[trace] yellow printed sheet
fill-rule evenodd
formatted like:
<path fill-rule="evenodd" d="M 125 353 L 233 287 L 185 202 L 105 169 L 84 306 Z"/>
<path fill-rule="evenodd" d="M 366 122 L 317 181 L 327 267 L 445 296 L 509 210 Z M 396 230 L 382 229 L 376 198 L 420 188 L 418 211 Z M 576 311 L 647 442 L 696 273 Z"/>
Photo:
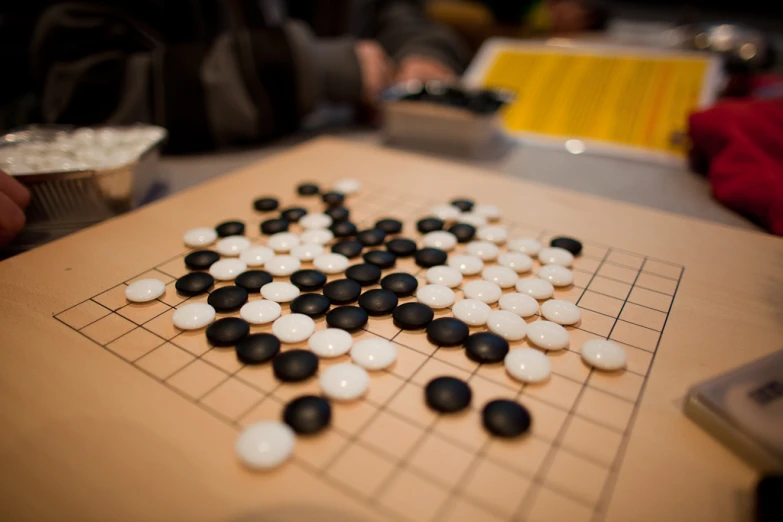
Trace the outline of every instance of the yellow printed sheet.
<path fill-rule="evenodd" d="M 712 57 L 698 54 L 676 54 L 640 52 L 635 55 L 627 51 L 616 53 L 604 48 L 587 49 L 557 48 L 525 45 L 515 42 L 504 46 L 494 43 L 493 52 L 478 57 L 486 62 L 477 70 L 473 68 L 474 82 L 481 86 L 509 89 L 516 93 L 516 99 L 503 113 L 505 128 L 513 134 L 532 133 L 567 139 L 575 138 L 681 156 L 686 153 L 687 116 L 705 102 L 705 84 L 711 72 Z"/>

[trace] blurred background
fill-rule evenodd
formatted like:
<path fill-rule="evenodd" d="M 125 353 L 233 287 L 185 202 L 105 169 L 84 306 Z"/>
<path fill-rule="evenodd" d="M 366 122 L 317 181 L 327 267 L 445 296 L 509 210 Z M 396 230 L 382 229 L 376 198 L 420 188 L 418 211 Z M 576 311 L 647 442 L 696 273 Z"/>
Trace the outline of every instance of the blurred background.
<path fill-rule="evenodd" d="M 0 239 L 9 255 L 189 187 L 322 133 L 469 162 L 509 175 L 737 226 L 783 234 L 783 115 L 782 96 L 783 6 L 780 2 L 711 0 L 420 0 L 148 0 L 76 3 L 33 0 L 0 5 L 0 50 L 5 70 L 0 86 L 0 167 L 16 180 L 0 182 Z M 152 127 L 123 134 L 122 127 L 141 123 Z M 109 184 L 105 172 L 126 171 Z"/>

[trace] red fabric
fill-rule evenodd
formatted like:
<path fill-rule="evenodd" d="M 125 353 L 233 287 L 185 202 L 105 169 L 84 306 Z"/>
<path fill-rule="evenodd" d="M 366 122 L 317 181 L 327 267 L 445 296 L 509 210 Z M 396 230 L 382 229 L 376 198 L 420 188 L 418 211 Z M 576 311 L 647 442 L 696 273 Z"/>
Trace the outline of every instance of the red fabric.
<path fill-rule="evenodd" d="M 689 121 L 689 132 L 693 143 L 692 160 L 706 164 L 714 196 L 725 205 L 764 226 L 774 234 L 783 236 L 783 98 L 769 99 L 746 99 L 728 99 L 705 111 L 692 114 Z"/>

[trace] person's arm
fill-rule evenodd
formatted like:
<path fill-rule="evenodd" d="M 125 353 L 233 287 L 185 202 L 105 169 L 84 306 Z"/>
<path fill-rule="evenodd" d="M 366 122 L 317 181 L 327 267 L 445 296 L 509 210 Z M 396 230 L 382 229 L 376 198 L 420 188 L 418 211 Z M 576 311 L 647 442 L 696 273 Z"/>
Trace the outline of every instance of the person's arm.
<path fill-rule="evenodd" d="M 47 9 L 38 23 L 32 49 L 34 69 L 38 76 L 42 117 L 45 122 L 81 124 L 119 124 L 140 121 L 160 124 L 169 130 L 169 149 L 179 151 L 201 150 L 226 145 L 263 141 L 296 129 L 301 119 L 321 100 L 355 103 L 362 98 L 362 70 L 355 49 L 356 43 L 349 39 L 318 40 L 305 24 L 294 21 L 274 28 L 228 31 L 209 41 L 168 43 L 165 37 L 131 14 L 109 8 L 66 3 Z"/>
<path fill-rule="evenodd" d="M 0 170 L 0 247 L 4 246 L 12 241 L 15 236 L 21 231 L 25 223 L 25 217 L 24 210 L 30 202 L 30 193 L 24 186 L 11 176 Z"/>
<path fill-rule="evenodd" d="M 388 53 L 399 65 L 398 80 L 413 78 L 424 80 L 459 75 L 467 65 L 470 58 L 470 51 L 460 37 L 450 29 L 429 20 L 425 15 L 421 0 L 381 0 L 377 16 L 375 37 Z"/>

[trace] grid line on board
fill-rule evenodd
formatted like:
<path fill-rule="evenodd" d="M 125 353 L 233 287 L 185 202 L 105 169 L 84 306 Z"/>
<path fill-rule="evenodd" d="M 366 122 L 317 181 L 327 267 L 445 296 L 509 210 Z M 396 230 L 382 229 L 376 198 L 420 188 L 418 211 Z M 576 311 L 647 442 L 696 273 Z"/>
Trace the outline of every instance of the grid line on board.
<path fill-rule="evenodd" d="M 337 426 L 331 427 L 344 439 L 341 447 L 322 468 L 294 455 L 293 461 L 309 473 L 322 478 L 328 475 L 330 468 L 355 444 L 372 451 L 393 464 L 392 470 L 369 496 L 359 492 L 363 503 L 386 514 L 401 519 L 406 517 L 383 505 L 380 500 L 398 478 L 409 473 L 436 484 L 446 495 L 430 520 L 446 520 L 452 503 L 460 500 L 501 518 L 515 519 L 520 515 L 527 515 L 534 506 L 540 491 L 545 489 L 592 510 L 594 522 L 600 521 L 609 502 L 658 347 L 684 273 L 684 267 L 666 261 L 594 243 L 583 243 L 606 249 L 601 257 L 586 255 L 582 257 L 599 263 L 591 270 L 574 267 L 575 271 L 591 276 L 586 284 L 573 287 L 581 291 L 575 302 L 582 309 L 613 320 L 611 327 L 606 335 L 577 327 L 571 329 L 610 339 L 619 323 L 623 323 L 657 334 L 657 340 L 652 347 L 635 346 L 626 339 L 615 341 L 627 346 L 626 350 L 640 350 L 652 355 L 644 373 L 625 370 L 641 378 L 642 384 L 634 400 L 606 389 L 591 387 L 594 371 L 590 371 L 583 380 L 553 371 L 554 375 L 581 388 L 569 408 L 537 396 L 526 394 L 527 385 L 515 388 L 479 372 L 483 365 L 477 364 L 469 373 L 468 382 L 479 379 L 514 392 L 515 399 L 539 404 L 566 413 L 553 439 L 537 434 L 527 436 L 550 447 L 535 473 L 524 472 L 490 453 L 493 438 L 487 438 L 477 448 L 435 430 L 441 418 L 437 417 L 424 426 L 389 408 L 392 401 L 410 385 L 421 389 L 421 385 L 413 380 L 432 360 L 463 372 L 468 370 L 438 357 L 441 346 L 428 352 L 396 340 L 402 331 L 398 329 L 389 340 L 424 357 L 419 365 L 405 378 L 390 371 L 385 371 L 401 381 L 394 392 L 380 402 L 364 399 L 375 411 L 352 434 Z M 53 315 L 60 322 L 106 349 L 220 420 L 238 429 L 244 418 L 263 402 L 270 399 L 282 405 L 286 401 L 275 393 L 284 386 L 278 382 L 268 390 L 262 388 L 240 374 L 245 364 L 230 370 L 203 356 L 218 349 L 212 346 L 197 354 L 177 344 L 178 333 L 169 338 L 156 332 L 149 323 L 193 298 L 185 298 L 176 305 L 157 300 L 166 306 L 164 310 L 140 323 L 119 313 L 127 304 L 113 310 L 94 299 L 153 270 L 177 280 L 176 274 L 167 272 L 168 266 L 188 253 L 188 249 L 117 285 Z M 530 481 L 530 487 L 512 516 L 484 502 L 460 494 L 471 473 L 485 461 Z M 548 482 L 546 476 L 559 452 L 570 454 L 608 471 L 597 501 L 586 500 L 566 487 Z M 471 453 L 470 466 L 452 486 L 419 470 L 413 464 L 417 452 L 431 437 Z M 610 465 L 563 444 L 563 439 L 575 418 L 621 435 L 621 443 Z M 418 430 L 415 441 L 403 454 L 395 456 L 362 439 L 362 434 L 384 415 L 392 416 Z M 409 195 L 391 194 L 380 186 L 365 192 L 350 205 L 364 214 L 361 223 L 370 226 L 374 223 L 373 212 L 380 212 L 375 218 L 385 217 L 386 206 L 408 209 L 408 213 L 415 218 L 438 202 L 428 201 L 412 206 Z M 632 414 L 621 428 L 581 414 L 578 410 L 584 394 L 590 388 L 632 407 Z M 231 380 L 241 383 L 257 394 L 257 398 L 231 418 L 202 400 Z M 168 381 L 200 362 L 219 372 L 222 378 L 196 396 L 192 396 Z M 149 355 L 170 345 L 190 359 L 164 378 L 137 363 Z M 128 359 L 107 346 L 140 329 L 161 341 L 148 351 L 133 359 Z M 131 330 L 109 340 L 98 340 L 86 334 L 83 330 L 111 316 L 116 316 L 133 325 Z M 627 304 L 664 315 L 660 330 L 620 318 Z M 102 315 L 76 328 L 60 316 L 88 302 L 100 307 Z M 621 301 L 619 313 L 613 315 L 579 304 L 588 292 Z M 665 311 L 630 300 L 635 287 L 670 298 Z M 643 273 L 676 284 L 671 294 L 636 284 Z M 599 278 L 628 288 L 623 299 L 590 287 Z M 629 270 L 636 272 L 632 283 L 600 273 L 603 266 L 620 267 L 619 275 L 625 277 Z M 609 260 L 613 252 L 641 259 L 641 266 L 636 267 Z M 505 222 L 509 229 L 541 230 L 539 239 L 550 237 L 547 230 L 523 223 Z M 665 265 L 656 271 L 679 274 L 677 279 L 644 270 L 648 260 Z M 356 496 L 358 490 L 345 483 L 329 479 L 330 486 Z M 365 327 L 367 334 L 387 338 Z M 366 197 L 380 191 L 381 195 L 375 199 Z M 419 277 L 424 269 L 417 269 L 413 276 Z M 251 238 L 253 244 L 261 240 L 261 236 Z M 569 346 L 570 353 L 580 353 Z M 472 406 L 474 415 L 479 409 Z"/>

